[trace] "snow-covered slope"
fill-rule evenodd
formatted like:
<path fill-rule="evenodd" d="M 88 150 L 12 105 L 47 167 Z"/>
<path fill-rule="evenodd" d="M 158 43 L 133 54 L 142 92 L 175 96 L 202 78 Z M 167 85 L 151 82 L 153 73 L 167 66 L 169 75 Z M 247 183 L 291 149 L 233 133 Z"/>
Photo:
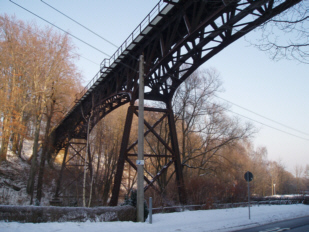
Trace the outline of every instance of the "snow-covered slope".
<path fill-rule="evenodd" d="M 31 163 L 27 162 L 30 158 L 32 153 L 33 142 L 25 139 L 24 143 L 22 153 L 20 158 L 9 149 L 7 155 L 7 161 L 0 164 L 0 205 L 29 205 L 30 201 L 30 196 L 26 193 L 26 189 L 27 181 L 29 176 L 30 164 Z M 42 200 L 41 205 L 49 205 L 49 202 L 52 198 L 52 188 L 54 180 L 49 180 L 47 185 L 43 186 L 43 196 Z M 46 168 L 47 172 L 46 175 L 48 175 L 48 168 Z"/>

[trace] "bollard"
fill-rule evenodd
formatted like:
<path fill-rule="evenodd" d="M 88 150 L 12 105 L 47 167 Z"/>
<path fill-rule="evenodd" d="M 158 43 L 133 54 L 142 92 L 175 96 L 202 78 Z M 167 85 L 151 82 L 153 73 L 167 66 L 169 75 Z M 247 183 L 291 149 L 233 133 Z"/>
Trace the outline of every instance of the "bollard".
<path fill-rule="evenodd" d="M 152 197 L 150 197 L 149 200 L 149 223 L 152 224 Z"/>

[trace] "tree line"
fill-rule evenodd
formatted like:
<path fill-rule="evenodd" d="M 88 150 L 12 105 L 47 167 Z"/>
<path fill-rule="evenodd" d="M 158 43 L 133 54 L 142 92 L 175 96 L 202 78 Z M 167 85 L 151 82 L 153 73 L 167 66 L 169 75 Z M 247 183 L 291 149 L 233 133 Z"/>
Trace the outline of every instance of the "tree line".
<path fill-rule="evenodd" d="M 1 140 L 0 161 L 5 161 L 7 157 L 8 147 L 11 143 L 13 152 L 22 159 L 22 151 L 24 139 L 29 138 L 33 140 L 33 150 L 30 163 L 31 167 L 27 187 L 27 192 L 32 195 L 34 186 L 34 179 L 40 165 L 40 178 L 42 178 L 45 159 L 52 165 L 51 157 L 46 157 L 48 145 L 48 137 L 52 127 L 61 119 L 74 100 L 75 95 L 81 88 L 81 76 L 77 69 L 74 62 L 77 57 L 73 52 L 74 47 L 68 36 L 54 31 L 50 28 L 41 29 L 35 23 L 25 23 L 13 17 L 5 15 L 0 17 L 0 73 L 0 106 Z M 38 162 L 37 157 L 40 145 L 43 152 L 40 164 Z"/>
<path fill-rule="evenodd" d="M 303 193 L 308 187 L 308 180 L 304 168 L 298 166 L 298 174 L 288 172 L 282 163 L 268 160 L 266 147 L 255 148 L 252 141 L 257 131 L 251 123 L 242 122 L 238 117 L 231 117 L 227 110 L 229 106 L 218 102 L 216 96 L 222 87 L 219 72 L 213 69 L 195 71 L 177 90 L 172 103 L 173 107 L 180 153 L 188 204 L 204 204 L 208 207 L 217 202 L 237 202 L 246 200 L 247 184 L 244 178 L 244 173 L 249 170 L 254 174 L 254 179 L 251 185 L 252 194 L 256 196 L 268 196 L 276 194 L 288 194 Z M 124 127 L 128 104 L 109 114 L 98 123 L 91 132 L 89 137 L 90 151 L 93 162 L 87 169 L 86 182 L 91 184 L 86 192 L 88 203 L 81 203 L 82 191 L 83 183 L 77 182 L 65 191 L 67 196 L 69 192 L 79 205 L 94 205 L 99 204 L 108 205 L 108 201 L 111 196 Z M 163 157 L 171 154 L 166 147 L 154 134 L 149 133 L 145 137 L 145 144 L 144 153 L 156 155 L 145 158 L 145 175 L 150 179 L 158 173 L 162 172 L 156 181 L 154 187 L 146 191 L 146 197 L 153 197 L 154 206 L 169 205 L 175 205 L 178 201 L 178 195 L 175 177 L 175 171 L 172 167 L 163 172 L 164 166 L 170 161 L 170 157 Z M 120 196 L 124 199 L 136 186 L 136 173 L 133 167 L 126 162 L 123 176 Z M 161 123 L 154 128 L 156 134 L 163 138 L 166 144 L 172 144 L 169 132 L 168 120 L 164 119 Z M 146 111 L 145 120 L 151 125 L 156 124 L 162 116 L 161 112 Z M 135 117 L 131 128 L 129 144 L 133 144 L 137 139 L 137 117 Z M 78 170 L 85 173 L 83 168 L 72 167 L 70 172 L 78 176 Z M 82 165 L 86 163 L 80 156 L 78 163 L 72 159 L 70 163 Z M 164 108 L 162 104 L 158 103 L 149 107 Z M 67 177 L 66 182 L 71 183 L 74 177 Z M 73 153 L 79 148 L 75 148 L 68 151 Z M 130 157 L 131 162 L 135 163 L 135 158 Z M 87 157 L 84 151 L 83 157 Z M 309 170 L 309 166 L 305 167 Z"/>

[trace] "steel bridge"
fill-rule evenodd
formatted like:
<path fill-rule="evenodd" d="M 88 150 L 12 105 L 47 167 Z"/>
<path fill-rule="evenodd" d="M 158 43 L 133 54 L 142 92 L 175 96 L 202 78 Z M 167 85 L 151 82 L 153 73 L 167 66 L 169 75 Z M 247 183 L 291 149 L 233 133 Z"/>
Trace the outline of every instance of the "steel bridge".
<path fill-rule="evenodd" d="M 145 73 L 144 77 L 145 89 L 145 99 L 162 102 L 166 105 L 165 109 L 148 108 L 145 110 L 159 112 L 163 114 L 162 118 L 166 118 L 169 123 L 170 141 L 169 145 L 155 132 L 154 127 L 161 121 L 151 125 L 145 121 L 148 130 L 145 134 L 152 133 L 162 142 L 169 154 L 169 160 L 159 173 L 144 177 L 147 184 L 145 190 L 150 186 L 154 186 L 155 181 L 172 165 L 174 164 L 180 203 L 186 204 L 186 200 L 176 131 L 171 102 L 173 96 L 176 90 L 198 67 L 232 43 L 268 20 L 301 1 L 301 0 L 190 0 L 161 0 L 129 36 L 113 55 L 108 59 L 103 60 L 99 71 L 91 81 L 79 95 L 74 105 L 59 124 L 52 132 L 53 146 L 56 153 L 72 145 L 72 139 L 87 140 L 87 130 L 91 131 L 99 121 L 112 111 L 125 104 L 130 103 L 128 110 L 114 183 L 110 205 L 117 205 L 124 165 L 126 161 L 136 170 L 135 164 L 131 161 L 130 157 L 136 155 L 131 151 L 138 141 L 131 145 L 128 145 L 133 114 L 138 115 L 138 107 L 134 106 L 134 102 L 138 99 L 138 57 L 143 54 L 145 62 Z M 64 169 L 69 167 L 69 161 L 81 154 L 77 149 L 74 155 L 65 152 L 55 197 L 59 197 L 62 193 L 62 176 Z M 89 162 L 91 162 L 91 154 L 89 153 Z"/>

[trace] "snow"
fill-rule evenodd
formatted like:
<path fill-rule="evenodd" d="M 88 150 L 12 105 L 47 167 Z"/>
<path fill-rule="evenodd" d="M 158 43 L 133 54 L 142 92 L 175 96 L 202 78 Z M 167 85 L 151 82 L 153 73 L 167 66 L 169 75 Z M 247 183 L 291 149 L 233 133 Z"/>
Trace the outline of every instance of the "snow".
<path fill-rule="evenodd" d="M 7 154 L 7 162 L 0 165 L 0 205 L 29 205 L 30 201 L 30 196 L 26 192 L 26 185 L 29 175 L 30 164 L 27 162 L 30 158 L 32 154 L 33 142 L 34 141 L 25 139 L 23 145 L 23 149 L 21 154 L 22 160 L 15 154 L 11 150 L 11 144 L 9 144 L 9 148 Z M 47 185 L 43 185 L 43 195 L 41 203 L 42 206 L 49 206 L 49 201 L 52 199 L 54 192 L 53 192 L 56 180 L 50 177 L 50 183 Z M 19 187 L 20 191 L 15 190 L 10 186 L 5 183 Z M 1 147 L 1 138 L 0 140 L 0 149 Z M 37 158 L 40 160 L 40 157 Z"/>
<path fill-rule="evenodd" d="M 97 232 L 102 231 L 125 232 L 134 232 L 138 231 L 149 232 L 157 231 L 162 232 L 180 231 L 185 232 L 195 232 L 218 231 L 216 232 L 231 231 L 256 226 L 278 221 L 305 216 L 309 216 L 309 205 L 299 204 L 295 205 L 267 205 L 251 207 L 251 221 L 248 217 L 248 207 L 240 208 L 209 210 L 191 211 L 163 214 L 153 214 L 153 223 L 149 225 L 148 218 L 145 223 L 123 222 L 92 222 L 88 221 L 84 223 L 76 222 L 50 223 L 41 223 L 37 224 L 29 223 L 5 222 L 0 222 L 0 232 L 40 232 L 45 231 L 50 232 L 54 231 L 61 232 L 82 232 L 86 231 Z"/>

